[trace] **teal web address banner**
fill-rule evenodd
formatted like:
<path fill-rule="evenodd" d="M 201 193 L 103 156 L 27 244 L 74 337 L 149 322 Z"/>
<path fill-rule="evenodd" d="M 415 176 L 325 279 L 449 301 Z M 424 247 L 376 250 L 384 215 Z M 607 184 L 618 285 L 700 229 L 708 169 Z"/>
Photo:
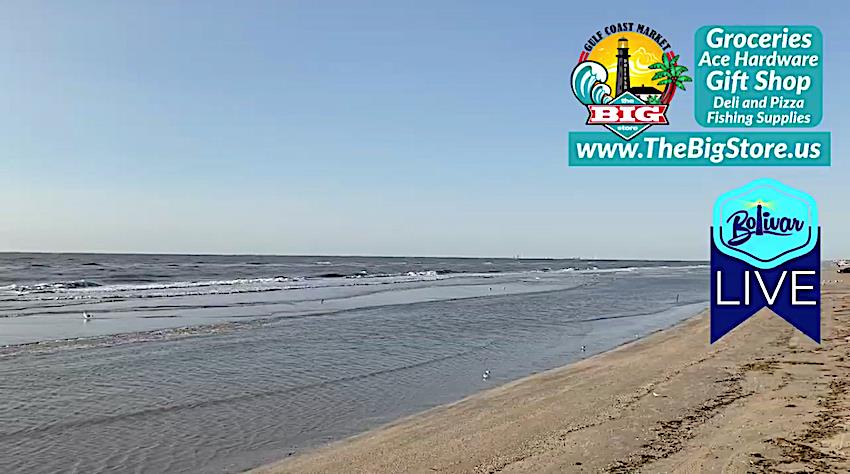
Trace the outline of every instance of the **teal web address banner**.
<path fill-rule="evenodd" d="M 831 166 L 830 132 L 762 132 L 742 131 L 738 132 L 681 132 L 645 133 L 628 142 L 610 132 L 569 132 L 569 166 Z"/>

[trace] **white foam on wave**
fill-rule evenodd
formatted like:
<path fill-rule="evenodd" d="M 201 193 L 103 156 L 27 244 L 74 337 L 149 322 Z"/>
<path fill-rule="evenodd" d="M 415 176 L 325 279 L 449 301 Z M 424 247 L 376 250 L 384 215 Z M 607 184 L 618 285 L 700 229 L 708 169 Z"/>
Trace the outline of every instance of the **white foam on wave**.
<path fill-rule="evenodd" d="M 477 278 L 518 277 L 529 275 L 568 273 L 586 274 L 627 273 L 639 271 L 675 271 L 708 268 L 701 264 L 676 266 L 636 266 L 605 268 L 592 267 L 583 269 L 571 267 L 558 270 L 528 270 L 509 272 L 453 273 L 435 270 L 412 271 L 398 274 L 368 274 L 364 271 L 345 276 L 290 277 L 282 276 L 273 277 L 141 283 L 101 285 L 83 280 L 64 282 L 41 283 L 28 285 L 8 285 L 0 287 L 0 291 L 8 296 L 30 300 L 46 300 L 168 297 L 260 292 L 301 289 L 324 288 L 370 285 L 380 285 L 423 282 L 462 277 Z"/>
<path fill-rule="evenodd" d="M 364 271 L 349 276 L 319 277 L 279 277 L 165 282 L 130 284 L 92 285 L 68 285 L 64 282 L 44 283 L 29 285 L 8 285 L 0 289 L 6 295 L 29 300 L 66 300 L 120 298 L 144 298 L 190 296 L 278 291 L 284 290 L 379 285 L 425 281 L 432 281 L 464 274 L 440 274 L 436 271 L 419 271 L 400 274 L 368 275 Z"/>

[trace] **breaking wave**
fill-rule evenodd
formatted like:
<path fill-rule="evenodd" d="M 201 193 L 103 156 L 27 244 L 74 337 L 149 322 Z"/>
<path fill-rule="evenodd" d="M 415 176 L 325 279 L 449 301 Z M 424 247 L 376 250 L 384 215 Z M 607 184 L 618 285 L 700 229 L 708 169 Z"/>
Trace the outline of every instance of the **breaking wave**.
<path fill-rule="evenodd" d="M 144 298 L 262 292 L 301 289 L 424 282 L 465 276 L 496 277 L 500 275 L 574 272 L 587 274 L 625 272 L 657 269 L 662 270 L 679 269 L 683 270 L 705 268 L 707 265 L 659 266 L 631 266 L 600 268 L 591 265 L 582 268 L 572 267 L 557 269 L 542 267 L 536 270 L 468 272 L 446 269 L 370 274 L 365 271 L 349 273 L 330 272 L 307 277 L 278 275 L 269 277 L 176 281 L 116 284 L 104 284 L 87 280 L 60 281 L 29 284 L 13 284 L 0 287 L 0 296 L 4 300 L 74 300 Z"/>

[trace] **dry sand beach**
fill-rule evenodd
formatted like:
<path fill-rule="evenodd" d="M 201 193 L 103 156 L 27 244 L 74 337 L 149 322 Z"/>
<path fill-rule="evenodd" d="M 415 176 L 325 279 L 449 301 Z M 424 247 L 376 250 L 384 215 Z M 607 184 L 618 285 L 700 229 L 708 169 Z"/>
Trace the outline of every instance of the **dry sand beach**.
<path fill-rule="evenodd" d="M 846 472 L 850 466 L 850 397 L 850 276 L 824 269 L 823 277 L 823 343 L 819 346 L 767 311 L 762 311 L 711 347 L 708 343 L 708 316 L 704 314 L 670 329 L 569 366 L 535 375 L 387 425 L 381 428 L 306 453 L 293 455 L 277 464 L 255 470 L 262 473 L 535 472 Z"/>

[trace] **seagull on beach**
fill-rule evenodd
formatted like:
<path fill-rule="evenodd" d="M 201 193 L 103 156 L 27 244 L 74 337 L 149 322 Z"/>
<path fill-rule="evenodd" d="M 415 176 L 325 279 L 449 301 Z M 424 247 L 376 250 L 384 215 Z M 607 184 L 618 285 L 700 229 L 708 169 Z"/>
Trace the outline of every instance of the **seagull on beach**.
<path fill-rule="evenodd" d="M 87 312 L 83 312 L 82 315 L 83 319 L 85 320 L 89 320 L 93 317 L 92 316 L 91 314 Z"/>
<path fill-rule="evenodd" d="M 490 378 L 490 370 L 488 369 L 489 370 L 485 370 L 482 376 L 482 379 L 486 381 L 487 380 Z"/>
<path fill-rule="evenodd" d="M 584 345 L 581 346 L 581 351 L 584 352 L 586 352 L 586 346 Z"/>

